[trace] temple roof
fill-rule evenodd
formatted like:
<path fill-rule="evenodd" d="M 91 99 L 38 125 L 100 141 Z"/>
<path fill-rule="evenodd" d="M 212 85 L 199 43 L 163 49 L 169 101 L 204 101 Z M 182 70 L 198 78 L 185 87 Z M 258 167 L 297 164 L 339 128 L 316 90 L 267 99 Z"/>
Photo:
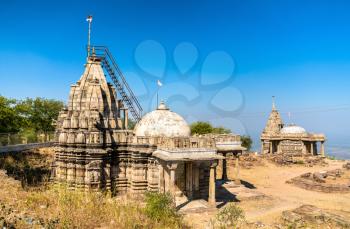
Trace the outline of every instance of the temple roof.
<path fill-rule="evenodd" d="M 85 66 L 85 70 L 79 80 L 76 84 L 71 86 L 71 88 L 68 105 L 68 110 L 85 111 L 97 110 L 100 112 L 111 116 L 115 116 L 116 108 L 116 99 L 117 101 L 115 90 L 112 85 L 108 84 L 104 73 L 101 64 L 101 60 L 97 58 L 89 57 Z"/>
<path fill-rule="evenodd" d="M 156 157 L 165 161 L 209 161 L 219 159 L 224 159 L 224 157 L 217 154 L 215 149 L 195 148 L 179 148 L 175 149 L 159 149 L 154 152 L 153 152 L 152 156 Z"/>
<path fill-rule="evenodd" d="M 295 125 L 292 124 L 292 125 L 285 126 L 285 127 L 281 129 L 281 133 L 284 134 L 307 134 L 307 131 L 302 127 Z"/>
<path fill-rule="evenodd" d="M 248 149 L 244 147 L 241 144 L 241 142 L 216 142 L 216 148 L 220 151 L 244 151 Z"/>
<path fill-rule="evenodd" d="M 272 110 L 271 112 L 268 120 L 264 130 L 263 133 L 264 134 L 274 134 L 279 133 L 283 126 L 284 125 L 280 115 L 277 109 L 276 108 L 275 104 L 273 102 Z"/>
<path fill-rule="evenodd" d="M 186 121 L 178 114 L 169 110 L 162 101 L 157 109 L 147 114 L 139 121 L 135 127 L 135 135 L 138 137 L 190 137 L 190 129 Z"/>

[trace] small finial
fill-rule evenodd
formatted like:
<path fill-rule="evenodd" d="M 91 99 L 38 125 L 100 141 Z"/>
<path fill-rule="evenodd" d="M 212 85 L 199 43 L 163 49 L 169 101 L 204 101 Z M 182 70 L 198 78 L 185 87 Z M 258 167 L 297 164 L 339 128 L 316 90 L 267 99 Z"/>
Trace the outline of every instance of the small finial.
<path fill-rule="evenodd" d="M 164 101 L 162 100 L 159 105 L 157 109 L 158 110 L 169 110 L 166 105 Z"/>
<path fill-rule="evenodd" d="M 292 124 L 291 121 L 291 112 L 288 112 L 289 123 Z"/>
<path fill-rule="evenodd" d="M 275 101 L 275 96 L 272 96 L 272 110 L 276 110 Z"/>

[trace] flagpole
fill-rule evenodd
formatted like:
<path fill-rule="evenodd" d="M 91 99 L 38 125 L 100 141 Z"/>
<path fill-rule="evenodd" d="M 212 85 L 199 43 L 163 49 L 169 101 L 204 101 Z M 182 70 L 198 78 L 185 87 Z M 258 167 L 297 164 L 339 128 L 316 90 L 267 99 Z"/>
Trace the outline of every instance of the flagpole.
<path fill-rule="evenodd" d="M 88 19 L 87 20 L 89 24 L 88 25 L 88 58 L 90 55 L 90 44 L 91 34 L 91 30 L 92 16 L 88 16 Z"/>
<path fill-rule="evenodd" d="M 158 107 L 159 103 L 158 98 L 159 100 L 158 96 L 159 98 L 159 90 L 162 85 L 161 81 L 159 80 L 157 80 L 157 96 L 156 94 L 157 98 L 157 105 L 156 109 Z"/>

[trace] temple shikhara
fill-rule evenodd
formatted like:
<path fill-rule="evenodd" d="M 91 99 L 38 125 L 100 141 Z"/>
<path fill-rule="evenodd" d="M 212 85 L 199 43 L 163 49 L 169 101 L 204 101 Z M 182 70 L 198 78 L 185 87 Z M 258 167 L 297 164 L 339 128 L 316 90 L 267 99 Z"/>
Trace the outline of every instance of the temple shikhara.
<path fill-rule="evenodd" d="M 276 108 L 275 104 L 273 101 L 272 109 L 271 113 L 267 122 L 266 126 L 261 135 L 261 150 L 262 154 L 284 154 L 300 156 L 305 155 L 314 156 L 318 155 L 325 156 L 325 149 L 324 145 L 326 138 L 324 134 L 319 134 L 309 133 L 302 127 L 292 124 L 288 125 L 284 125 L 282 120 L 280 114 Z M 319 150 L 317 149 L 319 144 Z"/>
<path fill-rule="evenodd" d="M 182 196 L 189 200 L 197 198 L 207 199 L 209 203 L 215 205 L 215 179 L 227 179 L 226 160 L 236 160 L 245 148 L 241 146 L 240 136 L 232 134 L 218 135 L 191 136 L 190 128 L 184 119 L 178 114 L 171 111 L 163 102 L 159 104 L 158 108 L 142 117 L 140 107 L 111 54 L 106 47 L 93 47 L 90 51 L 83 75 L 71 88 L 67 107 L 61 111 L 57 122 L 54 173 L 54 179 L 56 183 L 63 183 L 74 189 L 99 189 L 109 191 L 116 195 L 128 193 L 141 193 L 148 191 L 169 192 L 178 197 Z M 133 130 L 128 129 L 129 111 L 137 124 Z M 109 75 L 116 87 L 107 82 L 106 75 Z M 238 168 L 234 179 L 238 181 Z M 219 167 L 217 175 L 215 169 Z"/>

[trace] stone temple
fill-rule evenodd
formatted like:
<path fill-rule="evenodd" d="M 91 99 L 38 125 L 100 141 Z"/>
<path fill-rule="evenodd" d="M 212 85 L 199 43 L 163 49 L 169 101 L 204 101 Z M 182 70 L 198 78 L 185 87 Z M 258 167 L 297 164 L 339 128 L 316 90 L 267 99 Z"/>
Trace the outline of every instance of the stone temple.
<path fill-rule="evenodd" d="M 326 138 L 323 134 L 319 134 L 309 133 L 302 127 L 292 124 L 288 125 L 284 125 L 280 115 L 273 102 L 272 110 L 268 120 L 266 126 L 261 135 L 261 150 L 262 154 L 286 154 L 298 156 L 306 155 L 313 156 L 319 155 L 321 156 L 325 156 L 325 149 L 324 145 Z M 318 151 L 318 142 L 320 146 L 320 151 Z"/>
<path fill-rule="evenodd" d="M 157 109 L 145 115 L 137 123 L 133 131 L 128 129 L 128 101 L 124 99 L 122 88 L 108 83 L 105 75 L 113 73 L 104 57 L 93 54 L 88 57 L 84 72 L 79 81 L 71 86 L 68 105 L 65 109 L 60 112 L 56 128 L 55 162 L 53 171 L 55 183 L 65 184 L 72 189 L 98 189 L 108 191 L 115 195 L 128 193 L 136 194 L 148 191 L 169 192 L 175 196 L 182 196 L 189 200 L 198 198 L 207 199 L 210 204 L 215 204 L 215 190 L 216 166 L 220 166 L 221 175 L 220 179 L 226 179 L 226 155 L 232 155 L 237 157 L 244 149 L 241 145 L 240 136 L 231 134 L 217 135 L 191 136 L 190 129 L 185 120 L 178 114 L 171 111 L 164 103 L 160 103 Z M 122 94 L 121 98 L 116 96 Z"/>

